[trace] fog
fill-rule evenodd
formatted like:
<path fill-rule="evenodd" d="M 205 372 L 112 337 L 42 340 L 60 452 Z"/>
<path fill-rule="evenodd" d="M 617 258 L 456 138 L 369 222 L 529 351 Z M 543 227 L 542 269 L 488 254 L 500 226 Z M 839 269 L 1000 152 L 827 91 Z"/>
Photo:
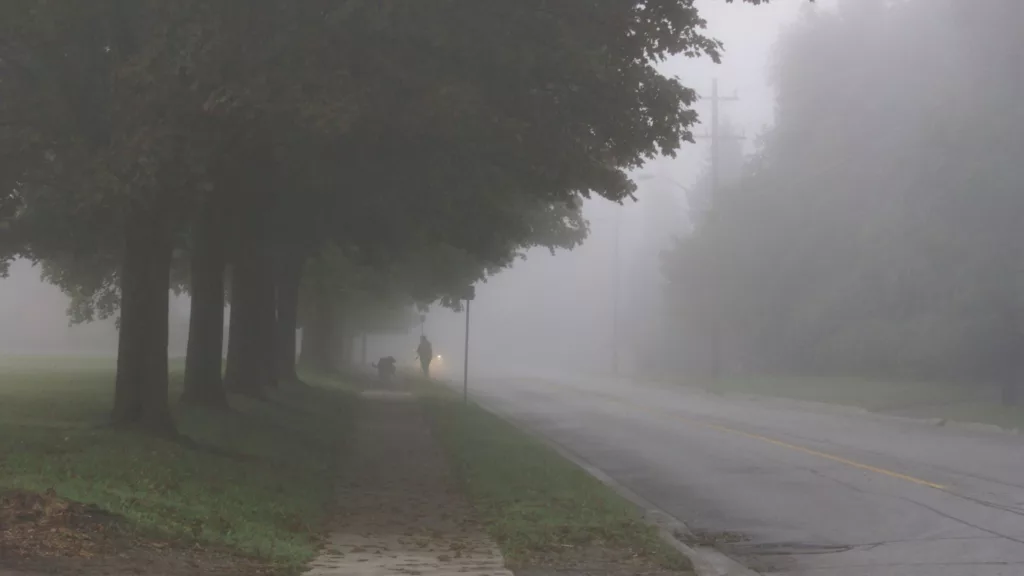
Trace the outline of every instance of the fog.
<path fill-rule="evenodd" d="M 695 127 L 696 143 L 685 145 L 676 158 L 657 158 L 633 176 L 639 186 L 635 201 L 619 205 L 598 198 L 586 202 L 585 213 L 591 225 L 591 235 L 582 247 L 553 254 L 542 248 L 529 251 L 524 260 L 477 287 L 477 299 L 471 304 L 470 373 L 481 375 L 614 375 L 617 353 L 619 375 L 636 374 L 637 347 L 651 346 L 664 316 L 662 296 L 666 286 L 659 255 L 690 228 L 685 187 L 692 186 L 709 159 L 709 141 L 699 137 L 709 133 L 710 104 L 705 100 L 695 105 L 705 123 Z M 786 1 L 766 6 L 733 5 L 714 0 L 698 2 L 713 35 L 726 44 L 722 64 L 678 57 L 663 63 L 663 73 L 677 76 L 702 96 L 710 96 L 712 81 L 718 79 L 721 95 L 739 99 L 722 104 L 721 115 L 748 136 L 743 145 L 752 149 L 758 134 L 772 121 L 774 98 L 768 75 L 775 43 L 783 28 L 797 19 L 803 7 L 801 2 Z M 427 316 L 424 330 L 441 356 L 444 373 L 455 378 L 461 376 L 465 330 L 465 314 L 434 307 Z M 420 330 L 413 330 L 406 336 L 370 336 L 366 352 L 370 359 L 391 354 L 412 366 Z M 616 283 L 616 237 L 618 233 L 618 339 L 615 335 Z"/>
<path fill-rule="evenodd" d="M 470 373 L 583 374 L 684 381 L 766 377 L 799 378 L 852 378 L 882 382 L 926 382 L 950 384 L 971 401 L 989 401 L 996 392 L 1008 403 L 1020 402 L 1024 368 L 1019 350 L 1024 343 L 1024 244 L 1019 223 L 1024 219 L 1024 124 L 1021 27 L 1024 4 L 1010 1 L 840 0 L 833 2 L 780 2 L 764 7 L 703 3 L 712 32 L 726 43 L 723 63 L 675 59 L 662 66 L 706 97 L 717 78 L 721 100 L 717 188 L 710 173 L 708 140 L 710 101 L 696 103 L 703 123 L 693 129 L 698 140 L 674 158 L 657 158 L 635 175 L 638 202 L 619 207 L 595 199 L 586 205 L 593 235 L 581 249 L 552 256 L 541 251 L 480 287 L 473 306 Z M 461 351 L 464 332 L 462 315 L 435 309 L 424 330 L 454 359 Z M 412 345 L 383 342 L 374 351 Z"/>
<path fill-rule="evenodd" d="M 111 318 L 83 324 L 71 324 L 67 313 L 69 298 L 58 288 L 41 280 L 39 268 L 24 259 L 12 263 L 9 277 L 0 281 L 0 348 L 4 355 L 29 356 L 114 356 L 117 348 L 117 331 L 115 319 Z M 187 340 L 188 310 L 188 298 L 172 296 L 170 310 L 169 353 L 171 357 L 183 357 Z"/>
<path fill-rule="evenodd" d="M 590 200 L 585 207 L 592 234 L 581 248 L 553 255 L 543 249 L 530 250 L 524 260 L 480 286 L 472 310 L 472 371 L 510 374 L 563 373 L 610 374 L 613 368 L 612 349 L 617 349 L 620 372 L 629 373 L 636 361 L 635 342 L 650 334 L 661 316 L 659 306 L 664 283 L 658 256 L 688 225 L 686 193 L 679 186 L 691 184 L 708 160 L 708 141 L 700 139 L 684 147 L 676 158 L 654 159 L 639 175 L 637 200 L 620 206 L 601 199 Z M 723 96 L 738 95 L 740 99 L 723 106 L 723 115 L 752 137 L 772 120 L 773 99 L 766 74 L 773 46 L 782 27 L 797 18 L 800 2 L 788 1 L 765 6 L 726 5 L 716 0 L 698 2 L 709 23 L 709 30 L 727 46 L 722 64 L 677 57 L 662 64 L 665 74 L 676 75 L 702 95 L 709 95 L 712 80 L 718 78 Z M 13 264 L 10 277 L 0 282 L 0 351 L 21 355 L 113 355 L 116 351 L 116 328 L 113 318 L 71 327 L 66 314 L 68 299 L 58 289 L 39 280 L 39 270 L 25 260 Z M 448 374 L 461 374 L 465 327 L 464 314 L 433 306 L 424 327 Z M 368 359 L 390 354 L 412 365 L 419 329 L 404 336 L 369 335 L 366 355 Z M 172 297 L 170 348 L 173 357 L 183 356 L 187 334 L 188 297 Z M 618 238 L 619 344 L 613 345 L 617 229 Z M 703 119 L 711 110 L 706 102 L 696 104 Z M 706 124 L 694 128 L 697 135 L 709 132 Z"/>
<path fill-rule="evenodd" d="M 470 318 L 470 373 L 478 375 L 580 375 L 678 380 L 723 376 L 846 377 L 957 382 L 972 390 L 1011 383 L 1003 398 L 1013 397 L 1024 367 L 1016 358 L 1024 339 L 1024 255 L 1019 223 L 1024 213 L 1020 55 L 1021 4 L 999 0 L 977 2 L 906 0 L 777 1 L 765 6 L 698 1 L 712 33 L 726 44 L 722 63 L 676 57 L 660 66 L 705 97 L 694 105 L 703 121 L 692 130 L 697 139 L 672 158 L 655 158 L 634 174 L 637 201 L 620 206 L 595 198 L 583 206 L 592 234 L 582 246 L 570 252 L 529 251 L 523 260 L 478 286 Z M 69 328 L 64 312 L 67 300 L 21 261 L 0 285 L 0 344 L 13 354 L 113 354 L 113 321 Z M 460 378 L 464 359 L 466 314 L 434 305 L 422 325 L 399 335 L 368 335 L 365 350 L 356 342 L 354 357 L 367 362 L 388 354 L 411 366 L 421 329 L 433 342 L 442 375 Z M 716 80 L 721 97 L 717 188 L 709 173 L 710 93 Z M 184 353 L 188 299 L 176 298 L 172 307 L 171 355 Z"/>

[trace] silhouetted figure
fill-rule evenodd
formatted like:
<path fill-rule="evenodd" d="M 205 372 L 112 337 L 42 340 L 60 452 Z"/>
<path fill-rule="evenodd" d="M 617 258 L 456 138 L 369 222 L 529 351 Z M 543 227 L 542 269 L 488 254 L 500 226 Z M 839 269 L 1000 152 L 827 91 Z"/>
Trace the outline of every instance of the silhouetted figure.
<path fill-rule="evenodd" d="M 377 369 L 379 379 L 383 382 L 388 383 L 396 374 L 396 362 L 395 358 L 391 356 L 383 357 L 376 363 L 372 364 L 373 367 Z"/>
<path fill-rule="evenodd" d="M 429 367 L 433 357 L 432 345 L 425 335 L 421 335 L 420 342 L 417 351 L 421 366 L 424 376 L 429 378 Z"/>

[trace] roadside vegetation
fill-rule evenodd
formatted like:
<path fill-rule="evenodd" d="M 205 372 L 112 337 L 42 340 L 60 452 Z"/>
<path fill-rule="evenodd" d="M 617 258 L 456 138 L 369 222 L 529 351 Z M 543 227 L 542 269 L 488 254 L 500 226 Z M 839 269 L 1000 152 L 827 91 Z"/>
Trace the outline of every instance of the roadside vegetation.
<path fill-rule="evenodd" d="M 425 401 L 440 441 L 449 454 L 472 502 L 512 568 L 528 573 L 545 568 L 586 571 L 588 567 L 600 567 L 602 572 L 610 574 L 661 573 L 688 573 L 692 568 L 688 560 L 661 540 L 654 529 L 643 521 L 635 507 L 577 466 L 513 425 L 474 404 L 465 405 L 458 399 L 444 391 L 432 391 Z"/>
<path fill-rule="evenodd" d="M 728 378 L 715 381 L 697 381 L 693 385 L 712 392 L 761 395 L 863 408 L 873 412 L 921 418 L 935 418 L 958 422 L 991 424 L 1007 429 L 1024 429 L 1024 408 L 999 403 L 1000 391 L 997 387 L 976 385 L 972 387 L 948 383 L 919 381 L 891 381 L 856 378 L 792 378 Z"/>
<path fill-rule="evenodd" d="M 145 435 L 119 433 L 107 426 L 114 375 L 112 362 L 93 360 L 84 367 L 72 360 L 16 360 L 0 363 L 0 494 L 11 517 L 32 512 L 16 509 L 19 503 L 31 508 L 40 504 L 64 514 L 81 504 L 90 516 L 99 516 L 135 548 L 138 538 L 156 548 L 203 549 L 241 557 L 272 570 L 294 571 L 314 556 L 331 503 L 339 446 L 348 432 L 350 397 L 342 390 L 293 386 L 284 391 L 268 391 L 269 402 L 233 397 L 233 411 L 225 412 L 174 406 L 182 437 L 174 441 Z M 8 554 L 71 556 L 90 556 L 104 545 L 78 518 L 66 518 L 52 537 L 41 531 L 12 531 L 0 546 Z M 172 372 L 172 394 L 180 390 L 180 372 Z M 54 521 L 30 516 L 28 520 Z"/>
<path fill-rule="evenodd" d="M 841 0 L 831 10 L 810 10 L 780 36 L 771 73 L 776 93 L 775 121 L 752 150 L 736 138 L 724 138 L 717 160 L 701 173 L 690 193 L 692 228 L 661 260 L 668 283 L 661 332 L 644 343 L 643 359 L 668 379 L 724 380 L 720 387 L 860 405 L 872 409 L 909 408 L 911 414 L 1020 425 L 1024 395 L 1024 292 L 1021 278 L 1024 163 L 1024 115 L 1019 113 L 1024 80 L 1017 71 L 1024 51 L 1019 0 L 966 2 Z M 801 377 L 733 381 L 739 375 Z M 971 106 L 964 106 L 964 89 L 972 86 Z M 853 97 L 850 86 L 872 86 Z M 909 104 L 907 91 L 923 96 Z"/>

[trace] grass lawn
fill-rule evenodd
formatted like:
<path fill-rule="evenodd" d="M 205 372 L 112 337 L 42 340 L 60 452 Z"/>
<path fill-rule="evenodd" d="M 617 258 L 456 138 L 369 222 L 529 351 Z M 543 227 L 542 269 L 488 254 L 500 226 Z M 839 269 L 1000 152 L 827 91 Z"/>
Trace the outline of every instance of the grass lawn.
<path fill-rule="evenodd" d="M 856 406 L 871 410 L 895 409 L 921 405 L 945 404 L 966 401 L 969 397 L 969 391 L 956 386 L 926 382 L 876 380 L 852 378 L 756 377 L 725 379 L 701 386 L 713 391 L 728 393 L 747 393 L 777 396 L 795 399 Z"/>
<path fill-rule="evenodd" d="M 907 416 L 927 418 L 943 418 L 950 421 L 992 424 L 1008 430 L 1024 430 L 1024 409 L 1017 407 L 1005 406 L 997 404 L 970 402 L 964 402 L 950 405 L 938 406 L 925 406 L 907 409 L 901 413 Z"/>
<path fill-rule="evenodd" d="M 663 570 L 690 570 L 689 561 L 659 539 L 655 530 L 643 522 L 635 508 L 593 477 L 546 446 L 498 417 L 472 404 L 465 406 L 458 400 L 444 393 L 430 394 L 425 401 L 440 441 L 453 459 L 470 498 L 512 567 L 559 564 L 558 556 L 575 549 L 601 550 L 652 564 Z"/>
<path fill-rule="evenodd" d="M 331 502 L 339 445 L 348 432 L 351 396 L 340 389 L 294 388 L 272 395 L 269 403 L 232 397 L 233 412 L 227 414 L 175 407 L 179 430 L 199 446 L 194 447 L 106 429 L 104 425 L 112 403 L 113 361 L 27 358 L 0 361 L 0 493 L 13 490 L 44 492 L 52 488 L 57 496 L 98 507 L 122 517 L 132 529 L 155 538 L 228 549 L 247 556 L 260 558 L 282 567 L 296 568 L 312 557 Z"/>

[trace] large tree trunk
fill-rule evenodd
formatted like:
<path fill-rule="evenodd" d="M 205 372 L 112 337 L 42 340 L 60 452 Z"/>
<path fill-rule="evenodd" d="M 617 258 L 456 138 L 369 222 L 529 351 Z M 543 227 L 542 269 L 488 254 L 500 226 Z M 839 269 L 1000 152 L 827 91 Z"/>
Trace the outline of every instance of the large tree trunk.
<path fill-rule="evenodd" d="M 171 251 L 170 226 L 166 212 L 158 207 L 135 208 L 128 214 L 120 286 L 122 295 L 114 410 L 112 415 L 115 426 L 139 429 L 151 433 L 167 436 L 175 436 L 175 427 L 169 410 L 168 391 L 168 327 Z"/>
<path fill-rule="evenodd" d="M 257 133 L 237 145 L 227 158 L 223 171 L 232 200 L 231 210 L 235 217 L 231 243 L 231 297 L 229 338 L 225 377 L 225 385 L 228 390 L 261 397 L 264 388 L 276 386 L 276 291 L 270 237 L 275 182 L 274 169 L 275 160 L 272 147 Z"/>
<path fill-rule="evenodd" d="M 222 378 L 224 307 L 225 246 L 222 231 L 224 212 L 221 199 L 211 194 L 205 200 L 195 227 L 194 244 L 191 256 L 191 309 L 183 395 L 181 401 L 193 405 L 227 409 L 228 404 Z"/>
<path fill-rule="evenodd" d="M 273 276 L 268 253 L 255 247 L 250 254 L 238 257 L 232 268 L 232 298 L 230 312 L 229 339 L 225 383 L 227 389 L 236 392 L 259 396 L 264 388 L 276 386 L 275 305 Z"/>
<path fill-rule="evenodd" d="M 315 295 L 312 303 L 310 316 L 304 323 L 300 360 L 303 366 L 313 371 L 325 374 L 331 373 L 335 371 L 333 355 L 332 351 L 335 345 L 334 323 L 335 319 L 333 305 L 326 291 L 321 291 Z"/>
<path fill-rule="evenodd" d="M 279 264 L 277 283 L 277 363 L 279 378 L 286 382 L 298 382 L 298 377 L 296 369 L 297 359 L 296 355 L 297 341 L 299 293 L 304 261 L 301 257 L 291 258 L 284 257 Z"/>

